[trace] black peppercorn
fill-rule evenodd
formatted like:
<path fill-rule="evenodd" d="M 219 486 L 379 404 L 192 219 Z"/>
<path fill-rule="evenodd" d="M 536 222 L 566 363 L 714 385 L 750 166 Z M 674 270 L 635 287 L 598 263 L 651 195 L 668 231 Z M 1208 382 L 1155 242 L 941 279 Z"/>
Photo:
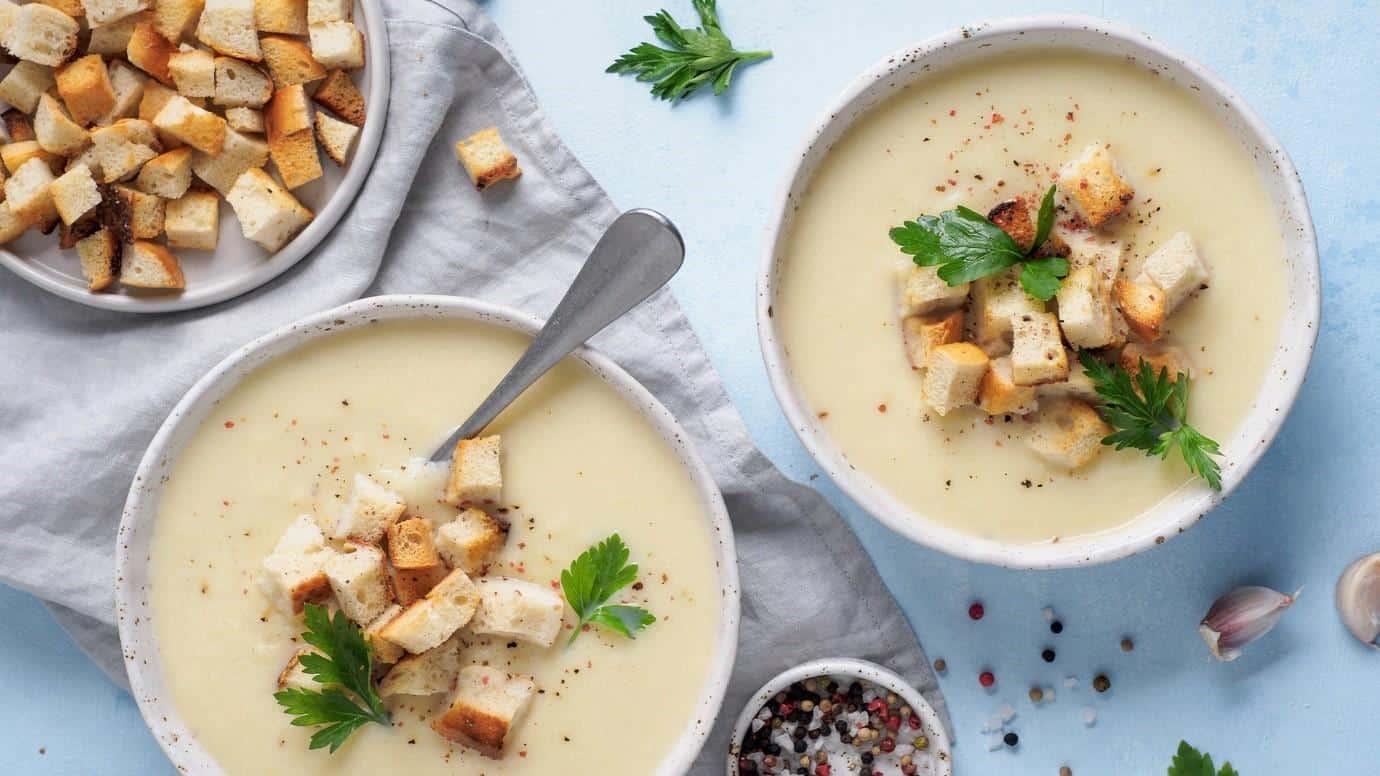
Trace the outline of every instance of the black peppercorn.
<path fill-rule="evenodd" d="M 1055 634 L 1060 634 L 1063 630 L 1063 625 L 1061 621 L 1056 620 L 1050 623 L 1050 628 L 1051 632 Z"/>
<path fill-rule="evenodd" d="M 1013 732 L 1007 732 L 1003 738 L 1005 744 L 1010 747 L 1014 747 L 1019 743 L 1019 738 L 1017 734 Z"/>
<path fill-rule="evenodd" d="M 1056 658 L 1056 654 L 1053 649 L 1045 648 L 1041 654 L 1042 659 L 1047 663 L 1052 663 Z"/>

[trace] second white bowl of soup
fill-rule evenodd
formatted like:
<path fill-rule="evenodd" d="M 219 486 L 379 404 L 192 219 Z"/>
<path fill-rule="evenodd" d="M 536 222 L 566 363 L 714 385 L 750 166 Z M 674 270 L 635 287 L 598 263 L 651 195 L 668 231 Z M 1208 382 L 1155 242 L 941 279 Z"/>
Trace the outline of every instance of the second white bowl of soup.
<path fill-rule="evenodd" d="M 736 562 L 727 512 L 707 470 L 668 411 L 617 366 L 595 352 L 582 350 L 544 376 L 485 431 L 501 437 L 501 489 L 488 498 L 466 497 L 464 510 L 451 505 L 447 469 L 422 462 L 522 354 L 538 324 L 524 315 L 472 301 L 439 297 L 383 297 L 354 303 L 268 335 L 227 359 L 188 393 L 151 444 L 132 489 L 119 535 L 117 599 L 121 635 L 132 687 L 146 721 L 179 770 L 196 773 L 483 773 L 498 776 L 576 771 L 637 774 L 679 773 L 689 766 L 716 718 L 736 648 L 738 609 Z M 406 502 L 402 519 L 432 530 L 444 564 L 420 559 L 446 577 L 487 553 L 483 569 L 468 571 L 481 589 L 478 613 L 441 645 L 395 650 L 377 687 L 392 723 L 360 726 L 334 754 L 308 745 L 319 726 L 297 727 L 274 697 L 279 689 L 322 686 L 291 667 L 305 624 L 274 584 L 284 564 L 264 560 L 313 543 L 283 538 L 289 530 L 346 535 L 324 564 L 331 588 L 309 599 L 356 617 L 371 596 L 346 600 L 366 573 L 335 572 L 337 559 L 371 553 L 360 500 L 362 475 Z M 580 630 L 562 575 L 578 556 L 617 533 L 639 570 L 607 602 L 642 607 L 654 618 L 631 639 L 598 622 Z M 413 539 L 390 531 L 381 545 L 388 555 L 386 594 L 411 611 L 418 580 L 404 571 L 416 562 Z M 554 603 L 554 611 L 518 603 L 481 627 L 490 592 L 500 588 Z M 507 537 L 485 546 L 474 531 L 446 533 L 468 511 L 482 525 L 503 524 Z M 437 599 L 434 620 L 392 644 L 415 644 L 450 611 Z M 393 634 L 369 629 L 377 670 Z M 484 691 L 491 682 L 524 694 L 518 704 Z M 492 474 L 481 467 L 461 486 L 476 489 Z M 433 667 L 398 678 L 405 661 Z M 440 655 L 434 663 L 416 663 L 415 655 Z"/>
<path fill-rule="evenodd" d="M 1236 486 L 1272 440 L 1303 380 L 1317 331 L 1319 291 L 1316 245 L 1302 187 L 1286 154 L 1247 105 L 1204 68 L 1131 31 L 1082 17 L 1039 17 L 965 28 L 892 55 L 855 82 L 815 130 L 782 193 L 759 284 L 759 332 L 772 385 L 800 439 L 842 489 L 890 527 L 908 537 L 956 556 L 1013 567 L 1048 568 L 1108 561 L 1163 542 L 1194 522 Z M 1055 186 L 1053 237 L 1073 273 L 1089 245 L 1116 247 L 1110 265 L 1082 259 L 1115 302 L 1116 331 L 1079 330 L 1072 297 L 1033 302 L 1016 269 L 968 286 L 902 291 L 916 264 L 890 232 L 904 224 L 964 207 L 1000 222 L 1003 202 L 1022 201 L 1031 227 L 1049 187 Z M 1187 423 L 1221 444 L 1219 490 L 1208 486 L 1173 449 L 1167 460 L 1099 444 L 1111 431 L 1104 403 L 1080 370 L 1076 331 L 1107 364 L 1151 362 L 1172 351 L 1169 374 L 1191 374 Z M 1038 353 L 1064 371 L 1033 362 L 1030 346 L 1047 318 L 1054 345 Z M 953 373 L 936 373 L 933 344 L 971 341 L 942 364 Z M 934 331 L 948 315 L 952 337 L 917 346 L 915 333 Z M 1035 315 L 1027 331 L 1009 321 L 1016 311 Z M 1137 289 L 1161 291 L 1153 276 L 1173 293 L 1136 298 Z M 1133 304 L 1163 305 L 1158 318 Z"/>

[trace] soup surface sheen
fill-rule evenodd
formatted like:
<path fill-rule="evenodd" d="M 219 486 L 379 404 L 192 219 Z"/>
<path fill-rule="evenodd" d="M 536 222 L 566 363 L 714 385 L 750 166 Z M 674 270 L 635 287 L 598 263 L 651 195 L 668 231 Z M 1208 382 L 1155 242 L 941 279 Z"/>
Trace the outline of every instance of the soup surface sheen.
<path fill-rule="evenodd" d="M 652 773 L 692 721 L 717 648 L 718 578 L 709 524 L 698 489 L 674 452 L 641 413 L 580 363 L 568 359 L 501 415 L 490 430 L 504 436 L 504 497 L 511 534 L 491 573 L 549 584 L 583 549 L 618 531 L 640 567 L 646 605 L 659 619 L 634 641 L 592 629 L 566 649 L 569 630 L 550 650 L 479 638 L 463 657 L 535 676 L 540 692 L 497 762 L 443 740 L 425 722 L 444 706 L 445 695 L 391 702 L 395 726 L 364 725 L 336 754 L 307 750 L 310 729 L 294 727 L 272 697 L 278 672 L 293 653 L 300 623 L 273 610 L 259 586 L 260 565 L 286 526 L 303 512 L 327 511 L 348 497 L 355 473 L 372 474 L 407 497 L 410 512 L 439 522 L 456 512 L 438 501 L 444 478 L 406 461 L 424 455 L 475 406 L 519 356 L 529 340 L 520 334 L 477 322 L 381 322 L 315 341 L 256 370 L 214 409 L 177 461 L 163 495 L 152 550 L 153 606 L 165 672 L 174 703 L 200 742 L 229 774 L 465 774 Z"/>
<path fill-rule="evenodd" d="M 909 261 L 888 238 L 889 229 L 909 219 L 966 205 L 980 212 L 1011 196 L 1043 194 L 1053 171 L 1092 142 L 1108 143 L 1136 190 L 1135 201 L 1104 233 L 1130 244 L 1124 271 L 1133 276 L 1146 256 L 1177 231 L 1191 234 L 1211 271 L 1210 287 L 1170 316 L 1165 340 L 1186 350 L 1195 369 L 1189 420 L 1202 431 L 1223 442 L 1233 434 L 1254 402 L 1277 343 L 1286 296 L 1281 229 L 1251 156 L 1190 92 L 1130 62 L 1086 53 L 1047 50 L 994 56 L 925 78 L 860 118 L 825 156 L 813 176 L 790 225 L 773 312 L 794 378 L 812 411 L 851 464 L 917 513 L 967 533 L 1003 542 L 1038 542 L 1108 530 L 1130 521 L 1192 480 L 1182 461 L 1150 459 L 1138 451 L 1105 452 L 1075 475 L 1046 464 L 1024 446 L 1014 425 L 970 409 L 938 417 L 921 400 L 921 378 L 906 361 L 897 313 L 896 271 Z"/>

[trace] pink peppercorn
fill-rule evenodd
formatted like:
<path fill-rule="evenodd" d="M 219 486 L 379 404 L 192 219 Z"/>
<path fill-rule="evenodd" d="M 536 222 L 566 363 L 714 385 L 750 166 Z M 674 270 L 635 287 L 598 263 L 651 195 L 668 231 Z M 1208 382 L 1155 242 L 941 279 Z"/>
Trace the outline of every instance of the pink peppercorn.
<path fill-rule="evenodd" d="M 985 612 L 984 606 L 979 602 L 975 602 L 969 606 L 968 614 L 973 621 L 981 620 L 984 616 Z"/>
<path fill-rule="evenodd" d="M 991 671 L 982 671 L 978 677 L 980 685 L 985 688 L 991 688 L 995 683 L 995 678 Z"/>
<path fill-rule="evenodd" d="M 821 764 L 816 767 L 815 772 L 817 776 L 830 776 L 831 770 L 830 766 L 827 764 Z"/>
<path fill-rule="evenodd" d="M 867 710 L 870 712 L 880 712 L 885 710 L 886 706 L 885 702 L 880 699 L 875 699 L 867 705 Z"/>
<path fill-rule="evenodd" d="M 893 715 L 887 718 L 886 727 L 893 732 L 899 730 L 901 722 L 900 716 Z"/>
<path fill-rule="evenodd" d="M 919 729 L 922 723 L 918 715 L 912 714 L 908 719 L 908 724 L 911 729 Z"/>
<path fill-rule="evenodd" d="M 882 739 L 879 745 L 882 751 L 889 753 L 893 751 L 895 747 L 895 743 L 893 739 L 889 737 Z"/>
<path fill-rule="evenodd" d="M 782 717 L 788 717 L 795 709 L 794 703 L 784 702 L 780 705 L 778 714 Z"/>

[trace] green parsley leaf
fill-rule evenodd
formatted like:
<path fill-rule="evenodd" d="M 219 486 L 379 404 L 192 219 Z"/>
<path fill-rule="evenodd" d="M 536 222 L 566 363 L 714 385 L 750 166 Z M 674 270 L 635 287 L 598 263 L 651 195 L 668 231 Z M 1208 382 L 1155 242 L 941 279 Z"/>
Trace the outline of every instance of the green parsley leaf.
<path fill-rule="evenodd" d="M 370 722 L 389 726 L 391 720 L 372 682 L 372 646 L 365 640 L 362 630 L 338 610 L 333 618 L 325 607 L 308 603 L 303 611 L 307 629 L 302 635 L 303 641 L 320 651 L 301 655 L 300 665 L 323 689 L 293 688 L 274 693 L 275 699 L 293 719 L 294 726 L 326 726 L 312 734 L 310 749 L 328 747 L 333 754 L 355 730 Z"/>
<path fill-rule="evenodd" d="M 1216 770 L 1210 755 L 1201 753 L 1186 742 L 1182 740 L 1167 772 L 1167 776 L 1240 776 L 1229 762 L 1225 763 L 1220 771 Z"/>
<path fill-rule="evenodd" d="M 680 101 L 708 84 L 715 95 L 721 95 L 730 87 L 733 75 L 738 67 L 772 57 L 771 51 L 738 52 L 723 31 L 718 16 L 715 0 L 692 0 L 701 25 L 699 28 L 683 28 L 665 9 L 644 18 L 661 42 L 671 48 L 666 48 L 650 43 L 642 43 L 621 56 L 605 70 L 609 73 L 635 75 L 640 82 L 653 82 L 652 95 L 664 100 Z"/>
<path fill-rule="evenodd" d="M 1069 271 L 1068 261 L 1060 257 L 1036 257 L 1053 229 L 1055 217 L 1055 187 L 1051 186 L 1043 197 L 1037 219 L 1035 238 L 1030 251 L 1023 251 L 1011 236 L 984 216 L 963 205 L 937 216 L 923 215 L 890 230 L 889 235 L 892 241 L 919 266 L 938 266 L 938 276 L 950 286 L 956 286 L 1000 273 L 1020 263 L 1022 267 L 1020 280 L 1025 292 L 1045 302 L 1054 296 Z"/>
<path fill-rule="evenodd" d="M 656 617 L 640 607 L 625 605 L 612 605 L 608 603 L 617 592 L 636 581 L 639 566 L 629 563 L 630 552 L 616 532 L 600 543 L 583 552 L 560 576 L 561 586 L 567 602 L 576 613 L 579 621 L 568 643 L 574 643 L 586 623 L 600 624 L 630 638 L 638 631 L 655 622 Z"/>
<path fill-rule="evenodd" d="M 1080 354 L 1080 361 L 1105 403 L 1101 409 L 1102 418 L 1115 430 L 1101 442 L 1117 449 L 1134 448 L 1163 459 L 1176 448 L 1192 472 L 1203 479 L 1215 490 L 1221 490 L 1220 468 L 1214 457 L 1222 455 L 1218 443 L 1194 429 L 1187 421 L 1189 402 L 1190 377 L 1181 371 L 1173 380 L 1165 368 L 1157 375 L 1143 358 L 1134 377 L 1119 365 L 1108 366 L 1085 351 Z"/>

